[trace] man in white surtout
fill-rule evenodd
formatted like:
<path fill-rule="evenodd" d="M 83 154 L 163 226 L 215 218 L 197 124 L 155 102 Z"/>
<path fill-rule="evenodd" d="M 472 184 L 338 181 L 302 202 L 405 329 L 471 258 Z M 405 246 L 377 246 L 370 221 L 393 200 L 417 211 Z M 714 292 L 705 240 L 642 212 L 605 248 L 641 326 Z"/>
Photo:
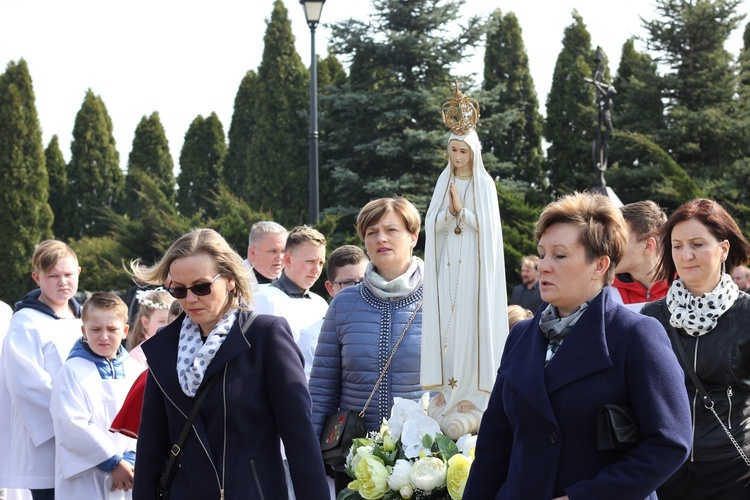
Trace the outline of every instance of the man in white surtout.
<path fill-rule="evenodd" d="M 456 88 L 453 99 L 443 106 L 457 108 L 442 115 L 452 132 L 448 142 L 449 163 L 438 180 L 425 220 L 425 270 L 421 365 L 421 384 L 424 389 L 438 392 L 428 407 L 428 414 L 440 423 L 443 433 L 455 440 L 463 434 L 476 432 L 491 394 L 508 330 L 507 300 L 501 227 L 496 187 L 483 165 L 479 140 L 474 128 L 479 115 L 478 103 L 474 119 L 467 121 L 465 111 L 477 101 L 468 98 Z M 462 117 L 455 123 L 451 117 Z"/>
<path fill-rule="evenodd" d="M 281 225 L 272 221 L 259 221 L 252 225 L 249 235 L 249 240 L 246 260 L 242 264 L 250 270 L 249 277 L 253 294 L 278 279 L 283 269 L 283 259 L 288 231 Z"/>
<path fill-rule="evenodd" d="M 299 340 L 301 330 L 324 317 L 328 307 L 327 302 L 320 296 L 308 290 L 320 277 L 325 260 L 326 239 L 320 232 L 308 226 L 300 226 L 293 229 L 288 235 L 284 252 L 284 270 L 279 279 L 259 291 L 254 297 L 255 311 L 262 314 L 269 314 L 283 317 L 289 322 L 295 341 Z"/>

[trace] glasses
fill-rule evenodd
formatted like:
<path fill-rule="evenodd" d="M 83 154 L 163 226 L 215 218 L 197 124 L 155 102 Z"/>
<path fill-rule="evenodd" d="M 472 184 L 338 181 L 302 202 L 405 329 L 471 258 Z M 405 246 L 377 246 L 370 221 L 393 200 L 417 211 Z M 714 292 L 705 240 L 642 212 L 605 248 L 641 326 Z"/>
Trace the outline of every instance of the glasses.
<path fill-rule="evenodd" d="M 361 283 L 362 283 L 363 280 L 345 280 L 343 281 L 332 281 L 333 285 L 338 285 L 342 288 L 350 287 L 351 286 L 355 286 Z"/>
<path fill-rule="evenodd" d="M 197 296 L 205 296 L 211 294 L 211 285 L 223 274 L 219 272 L 211 281 L 194 285 L 189 287 L 180 286 L 176 287 L 167 287 L 166 289 L 175 299 L 183 299 L 187 297 L 187 292 L 190 291 Z"/>

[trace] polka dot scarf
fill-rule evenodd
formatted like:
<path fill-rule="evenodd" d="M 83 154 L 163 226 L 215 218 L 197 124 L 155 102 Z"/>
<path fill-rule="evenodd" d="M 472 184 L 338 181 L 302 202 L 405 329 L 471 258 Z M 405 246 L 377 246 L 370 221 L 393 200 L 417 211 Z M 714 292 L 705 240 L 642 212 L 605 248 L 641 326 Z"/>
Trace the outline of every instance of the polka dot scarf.
<path fill-rule="evenodd" d="M 719 319 L 734 303 L 738 298 L 739 290 L 729 274 L 723 273 L 720 281 L 716 288 L 700 297 L 696 297 L 688 291 L 681 279 L 675 280 L 670 287 L 666 299 L 666 304 L 671 314 L 670 324 L 676 328 L 682 328 L 690 335 L 695 337 L 703 335 L 713 330 Z"/>
<path fill-rule="evenodd" d="M 177 369 L 178 379 L 183 392 L 189 397 L 194 397 L 204 377 L 205 371 L 226 338 L 237 317 L 237 310 L 231 310 L 223 315 L 209 335 L 204 343 L 201 338 L 200 327 L 186 316 L 182 323 L 178 346 Z"/>

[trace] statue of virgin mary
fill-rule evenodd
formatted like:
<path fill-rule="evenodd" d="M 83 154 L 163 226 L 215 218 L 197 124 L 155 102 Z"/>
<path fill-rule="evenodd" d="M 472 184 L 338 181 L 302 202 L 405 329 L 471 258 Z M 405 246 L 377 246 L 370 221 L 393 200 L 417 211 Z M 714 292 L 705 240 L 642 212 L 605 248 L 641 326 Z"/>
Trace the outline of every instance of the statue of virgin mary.
<path fill-rule="evenodd" d="M 424 389 L 439 393 L 430 402 L 427 413 L 440 423 L 443 433 L 455 440 L 463 434 L 476 432 L 492 390 L 508 330 L 507 303 L 502 234 L 496 186 L 483 164 L 480 141 L 474 128 L 479 116 L 478 102 L 463 95 L 456 84 L 454 97 L 443 106 L 443 119 L 452 131 L 448 141 L 448 164 L 438 179 L 426 217 L 425 273 L 421 365 L 421 384 Z"/>

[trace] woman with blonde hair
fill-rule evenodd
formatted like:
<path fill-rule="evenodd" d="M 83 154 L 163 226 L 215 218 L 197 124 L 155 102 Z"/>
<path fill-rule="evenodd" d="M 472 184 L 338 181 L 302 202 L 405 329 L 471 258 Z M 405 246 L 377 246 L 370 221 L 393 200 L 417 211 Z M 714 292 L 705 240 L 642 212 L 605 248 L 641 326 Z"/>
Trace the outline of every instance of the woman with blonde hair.
<path fill-rule="evenodd" d="M 205 397 L 196 418 L 177 454 L 170 489 L 171 498 L 288 498 L 287 483 L 279 445 L 280 437 L 286 447 L 296 498 L 327 499 L 329 494 L 318 441 L 312 426 L 310 403 L 300 352 L 294 342 L 286 319 L 263 315 L 253 317 L 247 306 L 251 301 L 249 282 L 240 257 L 217 232 L 209 229 L 197 229 L 177 239 L 154 266 L 140 270 L 136 264 L 131 266 L 138 279 L 148 284 L 163 285 L 186 312 L 142 346 L 147 358 L 160 360 L 151 364 L 146 385 L 137 451 L 138 462 L 133 493 L 134 498 L 156 498 L 161 476 L 198 397 Z"/>
<path fill-rule="evenodd" d="M 616 266 L 625 252 L 628 230 L 620 211 L 604 195 L 572 194 L 546 206 L 537 223 L 534 236 L 538 243 L 541 298 L 548 304 L 531 319 L 520 321 L 510 333 L 490 401 L 479 431 L 476 452 L 463 497 L 475 500 L 534 498 L 539 499 L 613 498 L 632 499 L 656 498 L 655 490 L 686 460 L 690 443 L 690 413 L 682 385 L 682 372 L 659 322 L 626 309 L 612 300 L 610 288 Z M 631 413 L 640 430 L 629 443 L 615 443 L 614 434 L 599 426 L 598 415 L 610 405 Z"/>

